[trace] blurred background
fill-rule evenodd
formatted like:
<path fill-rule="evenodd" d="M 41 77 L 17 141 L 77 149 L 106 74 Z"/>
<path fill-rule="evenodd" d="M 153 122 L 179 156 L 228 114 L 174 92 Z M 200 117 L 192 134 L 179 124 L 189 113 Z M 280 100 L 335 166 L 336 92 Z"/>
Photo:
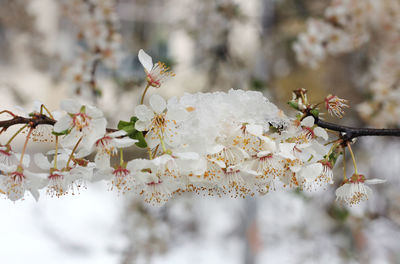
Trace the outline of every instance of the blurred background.
<path fill-rule="evenodd" d="M 372 33 L 368 41 L 358 47 L 326 57 L 312 68 L 297 62 L 293 46 L 302 32 L 306 32 L 309 19 L 324 17 L 327 7 L 333 3 L 349 3 L 358 1 L 297 0 L 74 0 L 0 0 L 0 109 L 23 111 L 17 105 L 30 111 L 36 99 L 56 111 L 62 98 L 75 98 L 95 104 L 104 111 L 111 127 L 131 116 L 145 86 L 144 71 L 137 58 L 138 51 L 142 48 L 156 60 L 166 62 L 176 74 L 158 89 L 152 89 L 150 93 L 157 93 L 166 98 L 197 92 L 227 91 L 231 88 L 259 91 L 287 113 L 291 113 L 286 104 L 293 89 L 306 88 L 312 101 L 318 103 L 331 93 L 349 100 L 351 106 L 342 120 L 326 117 L 328 121 L 355 126 L 397 127 L 396 118 L 384 123 L 364 116 L 357 105 L 374 99 L 369 85 L 376 77 L 377 70 L 371 71 L 384 47 Z M 294 191 L 278 192 L 247 199 L 209 197 L 187 194 L 176 197 L 162 207 L 150 207 L 138 197 L 111 192 L 105 183 L 90 184 L 77 195 L 52 198 L 42 192 L 38 203 L 30 196 L 16 203 L 0 198 L 0 258 L 2 263 L 120 263 L 124 264 L 139 263 L 228 263 L 232 264 L 287 263 L 400 263 L 400 141 L 395 138 L 361 138 L 354 147 L 360 171 L 369 177 L 386 179 L 387 183 L 374 188 L 374 196 L 357 207 L 345 207 L 335 203 L 334 186 L 314 193 Z M 396 90 L 400 83 L 400 64 L 392 63 L 390 68 L 395 81 L 386 85 Z M 335 185 L 339 186 L 342 175 L 342 162 L 338 162 L 335 171 Z M 42 143 L 30 143 L 30 149 L 45 149 L 49 147 Z M 399 0 L 383 0 L 395 12 L 391 5 L 398 7 Z M 140 157 L 143 153 L 131 147 L 130 157 Z M 389 53 L 400 61 L 400 52 L 394 53 Z M 9 135 L 3 133 L 0 137 L 2 143 Z M 391 22 L 399 28 L 400 20 Z M 394 43 L 400 43 L 398 34 Z"/>

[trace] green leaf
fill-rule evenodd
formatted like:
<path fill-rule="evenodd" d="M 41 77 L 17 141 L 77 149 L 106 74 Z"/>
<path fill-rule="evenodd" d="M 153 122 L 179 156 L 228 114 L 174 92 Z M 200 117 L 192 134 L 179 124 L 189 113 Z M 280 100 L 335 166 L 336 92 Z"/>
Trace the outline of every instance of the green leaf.
<path fill-rule="evenodd" d="M 144 136 L 142 132 L 135 129 L 135 124 L 138 119 L 138 118 L 134 116 L 132 117 L 131 117 L 129 122 L 120 120 L 117 126 L 119 130 L 123 130 L 126 131 L 129 138 L 138 140 L 138 142 L 134 144 L 141 148 L 146 148 L 147 146 Z"/>
<path fill-rule="evenodd" d="M 143 133 L 141 131 L 137 131 L 136 129 L 135 137 L 132 139 L 136 139 L 140 141 L 136 143 L 135 144 L 135 145 L 141 148 L 147 148 L 147 144 L 144 137 Z"/>
<path fill-rule="evenodd" d="M 318 118 L 319 114 L 319 110 L 315 108 L 316 109 L 313 109 L 309 112 L 316 118 Z"/>
<path fill-rule="evenodd" d="M 299 106 L 297 102 L 293 101 L 289 101 L 288 104 L 289 106 L 297 110 L 299 110 Z"/>
<path fill-rule="evenodd" d="M 70 132 L 69 128 L 68 130 L 67 128 L 66 130 L 59 132 L 52 131 L 52 134 L 56 136 L 60 136 L 69 134 Z"/>

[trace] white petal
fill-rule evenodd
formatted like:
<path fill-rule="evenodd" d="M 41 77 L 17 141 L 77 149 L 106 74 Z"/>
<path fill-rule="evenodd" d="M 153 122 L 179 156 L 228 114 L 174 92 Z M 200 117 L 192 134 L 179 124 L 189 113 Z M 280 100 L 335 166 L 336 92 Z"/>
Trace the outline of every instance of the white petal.
<path fill-rule="evenodd" d="M 293 150 L 295 146 L 295 143 L 281 143 L 279 144 L 279 148 L 280 150 L 279 155 L 285 158 L 292 159 L 290 160 L 294 160 L 297 158 L 293 156 Z"/>
<path fill-rule="evenodd" d="M 61 132 L 72 127 L 73 126 L 73 122 L 72 118 L 68 115 L 64 115 L 55 123 L 54 127 L 54 131 L 57 132 Z"/>
<path fill-rule="evenodd" d="M 135 129 L 139 131 L 146 131 L 150 128 L 151 122 L 151 120 L 143 121 L 139 120 L 135 122 Z"/>
<path fill-rule="evenodd" d="M 122 138 L 117 138 L 113 139 L 114 142 L 116 147 L 119 148 L 124 148 L 129 147 L 138 142 L 138 140 L 129 138 L 130 137 L 126 137 Z"/>
<path fill-rule="evenodd" d="M 161 95 L 155 94 L 150 97 L 149 103 L 151 107 L 154 111 L 155 113 L 159 114 L 163 112 L 166 108 L 166 103 L 165 99 L 160 96 Z"/>
<path fill-rule="evenodd" d="M 174 156 L 180 159 L 189 160 L 196 160 L 200 159 L 200 155 L 198 153 L 194 152 L 182 152 L 180 153 L 173 153 L 173 157 Z"/>
<path fill-rule="evenodd" d="M 25 168 L 28 167 L 29 167 L 30 161 L 30 156 L 27 154 L 25 154 L 23 158 L 22 164 Z M 21 157 L 21 153 L 15 153 L 15 156 L 17 159 L 19 161 Z"/>
<path fill-rule="evenodd" d="M 92 178 L 91 181 L 94 182 L 102 180 L 108 180 L 112 178 L 113 176 L 112 171 L 113 173 L 113 169 L 112 168 L 109 168 L 105 169 L 101 169 L 96 172 Z"/>
<path fill-rule="evenodd" d="M 146 105 L 138 105 L 135 109 L 135 114 L 138 119 L 142 121 L 147 121 L 152 119 L 154 115 L 153 111 L 149 109 Z"/>
<path fill-rule="evenodd" d="M 325 129 L 324 129 L 320 127 L 315 127 L 313 131 L 314 131 L 315 135 L 324 139 L 324 140 L 328 140 L 328 136 L 329 138 L 328 134 Z"/>
<path fill-rule="evenodd" d="M 128 133 L 127 132 L 123 130 L 119 130 L 115 132 L 113 132 L 108 134 L 108 136 L 114 138 L 124 136 Z"/>
<path fill-rule="evenodd" d="M 225 148 L 223 145 L 219 144 L 214 144 L 216 145 L 211 146 L 210 145 L 207 149 L 208 154 L 213 154 L 217 153 L 221 151 Z"/>
<path fill-rule="evenodd" d="M 257 157 L 259 158 L 267 156 L 272 153 L 269 151 L 261 151 L 257 153 Z"/>
<path fill-rule="evenodd" d="M 97 167 L 97 168 L 101 169 L 105 169 L 110 168 L 110 156 L 107 154 L 102 152 L 98 152 L 95 157 L 95 163 Z"/>
<path fill-rule="evenodd" d="M 91 117 L 94 118 L 99 118 L 103 117 L 103 112 L 99 109 L 95 107 L 91 106 L 86 106 L 86 114 Z"/>
<path fill-rule="evenodd" d="M 364 183 L 369 184 L 379 184 L 384 183 L 387 181 L 383 179 L 369 179 L 364 181 L 366 182 Z"/>
<path fill-rule="evenodd" d="M 323 165 L 320 163 L 313 163 L 315 164 L 311 164 L 304 167 L 302 169 L 300 172 L 300 176 L 308 181 L 312 181 L 316 179 L 315 178 L 321 174 L 323 169 Z"/>
<path fill-rule="evenodd" d="M 259 137 L 263 140 L 263 149 L 268 150 L 272 152 L 274 152 L 276 149 L 276 144 L 273 140 L 268 137 L 262 136 Z"/>
<path fill-rule="evenodd" d="M 182 121 L 188 118 L 189 114 L 186 110 L 177 108 L 168 108 L 167 112 L 166 117 L 168 120 Z"/>
<path fill-rule="evenodd" d="M 70 99 L 66 99 L 62 101 L 61 102 L 61 109 L 62 109 L 69 113 L 78 113 L 80 110 L 82 105 L 77 101 L 75 100 Z"/>
<path fill-rule="evenodd" d="M 310 127 L 312 127 L 314 124 L 314 117 L 312 116 L 308 116 L 301 121 L 301 126 Z"/>
<path fill-rule="evenodd" d="M 39 168 L 43 170 L 49 170 L 51 167 L 51 165 L 47 158 L 44 154 L 40 153 L 36 153 L 34 156 L 34 161 Z"/>
<path fill-rule="evenodd" d="M 158 157 L 152 160 L 151 161 L 157 166 L 159 166 L 165 164 L 170 161 L 173 161 L 173 159 L 170 155 L 166 154 L 163 155 Z"/>
<path fill-rule="evenodd" d="M 263 127 L 259 125 L 248 125 L 247 124 L 246 129 L 250 134 L 257 136 L 262 136 L 263 131 Z"/>
<path fill-rule="evenodd" d="M 142 49 L 140 49 L 138 54 L 138 58 L 140 62 L 146 70 L 148 72 L 150 72 L 152 70 L 153 66 L 152 58 Z"/>

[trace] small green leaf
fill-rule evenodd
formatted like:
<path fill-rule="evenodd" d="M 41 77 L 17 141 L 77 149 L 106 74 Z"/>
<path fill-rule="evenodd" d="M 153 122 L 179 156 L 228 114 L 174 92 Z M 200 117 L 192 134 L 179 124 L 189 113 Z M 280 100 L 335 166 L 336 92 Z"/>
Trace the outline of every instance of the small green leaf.
<path fill-rule="evenodd" d="M 130 122 L 134 124 L 135 124 L 138 119 L 136 116 L 134 116 L 130 118 Z"/>
<path fill-rule="evenodd" d="M 288 104 L 289 106 L 297 110 L 299 110 L 299 106 L 297 102 L 293 101 L 289 101 Z"/>
<path fill-rule="evenodd" d="M 135 129 L 135 124 L 138 119 L 138 118 L 134 116 L 132 117 L 131 117 L 129 122 L 120 120 L 117 126 L 119 130 L 123 130 L 127 132 L 129 138 L 138 140 L 138 142 L 134 144 L 141 148 L 146 148 L 147 146 L 144 136 L 142 132 Z"/>
<path fill-rule="evenodd" d="M 67 128 L 66 130 L 59 132 L 52 131 L 52 134 L 56 136 L 60 136 L 69 134 L 70 132 L 69 128 L 68 130 Z"/>
<path fill-rule="evenodd" d="M 147 144 L 144 137 L 143 133 L 141 131 L 137 131 L 136 129 L 135 137 L 132 139 L 136 139 L 140 141 L 136 143 L 135 144 L 135 145 L 141 148 L 147 148 Z"/>
<path fill-rule="evenodd" d="M 315 108 L 316 109 L 313 109 L 309 112 L 316 118 L 320 117 L 319 116 L 319 110 Z"/>

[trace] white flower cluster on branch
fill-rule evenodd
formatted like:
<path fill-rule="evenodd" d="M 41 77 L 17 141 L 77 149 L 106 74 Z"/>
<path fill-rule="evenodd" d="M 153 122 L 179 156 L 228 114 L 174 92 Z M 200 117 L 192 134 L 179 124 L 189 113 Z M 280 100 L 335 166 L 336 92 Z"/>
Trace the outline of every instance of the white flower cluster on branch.
<path fill-rule="evenodd" d="M 342 138 L 327 143 L 329 137 L 325 129 L 317 125 L 319 111 L 316 105 L 308 103 L 305 89 L 296 90 L 289 104 L 298 111 L 296 118 L 289 118 L 258 91 L 231 90 L 227 93 L 223 92 L 188 94 L 171 98 L 167 101 L 157 94 L 150 96 L 149 105 L 140 104 L 136 107 L 134 116 L 128 121 L 119 121 L 118 129 L 109 129 L 102 111 L 93 106 L 80 104 L 75 100 L 64 100 L 61 104 L 61 112 L 50 112 L 43 104 L 27 117 L 20 117 L 5 109 L 1 114 L 13 116 L 11 120 L 0 122 L 3 133 L 10 125 L 25 124 L 5 143 L 0 145 L 0 191 L 13 201 L 23 198 L 28 190 L 38 200 L 40 188 L 47 188 L 47 194 L 58 196 L 77 191 L 85 182 L 104 180 L 109 181 L 111 188 L 123 193 L 134 192 L 144 197 L 145 201 L 154 204 L 162 204 L 170 199 L 173 195 L 185 192 L 193 192 L 204 195 L 244 197 L 284 188 L 296 188 L 312 191 L 333 183 L 333 168 L 346 143 L 352 155 L 356 173 L 348 180 L 345 175 L 342 186 L 337 191 L 338 199 L 353 205 L 366 199 L 371 192 L 364 184 L 366 178 L 357 172 L 354 156 L 349 143 Z M 55 149 L 45 154 L 39 153 L 33 154 L 33 162 L 43 171 L 32 172 L 26 152 L 29 141 L 35 135 L 47 135 L 35 132 L 42 127 L 52 125 Z M 174 75 L 166 70 L 155 71 L 151 57 L 141 50 L 138 57 L 144 65 L 148 83 L 141 100 L 150 86 L 158 88 L 162 78 Z M 346 101 L 330 94 L 325 100 L 325 108 L 333 114 L 342 115 Z M 148 159 L 124 160 L 123 149 L 134 145 L 147 149 Z M 10 144 L 22 130 L 28 130 L 22 153 L 14 153 Z M 94 160 L 87 159 L 95 151 Z M 119 157 L 118 163 L 112 157 Z"/>

